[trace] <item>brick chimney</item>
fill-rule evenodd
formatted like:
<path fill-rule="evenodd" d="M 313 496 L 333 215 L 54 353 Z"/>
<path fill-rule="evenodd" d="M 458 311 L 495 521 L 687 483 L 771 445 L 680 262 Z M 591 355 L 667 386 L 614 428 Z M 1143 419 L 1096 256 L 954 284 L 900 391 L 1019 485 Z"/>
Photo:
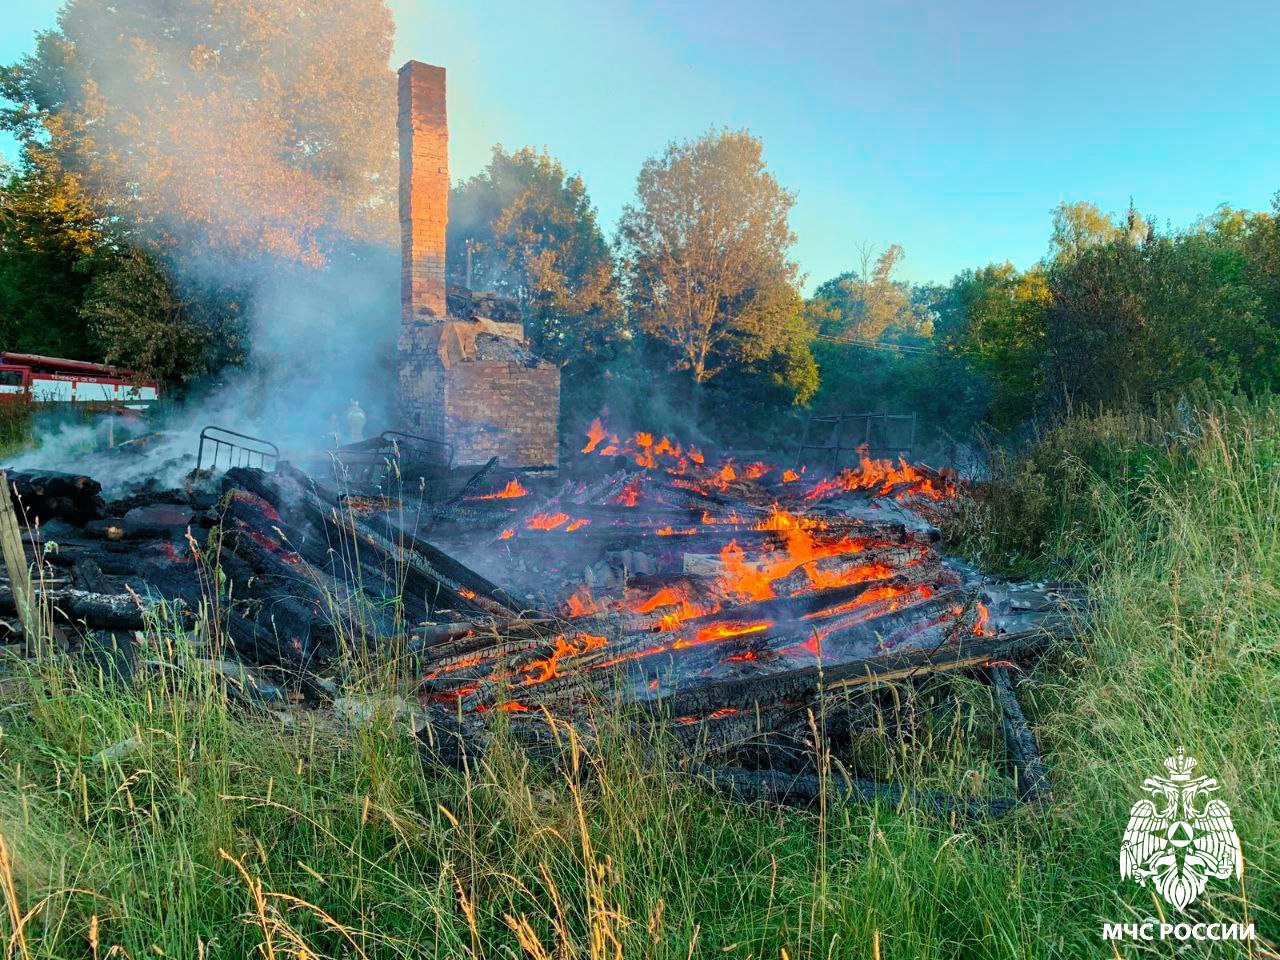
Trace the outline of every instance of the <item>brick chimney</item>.
<path fill-rule="evenodd" d="M 479 465 L 496 456 L 505 468 L 556 466 L 558 455 L 559 367 L 537 359 L 525 339 L 521 325 L 481 314 L 497 305 L 493 293 L 487 299 L 460 291 L 456 302 L 472 304 L 462 317 L 448 317 L 446 278 L 446 235 L 449 189 L 445 69 L 410 60 L 398 73 L 399 193 L 402 253 L 402 320 L 398 342 L 398 425 L 405 433 L 449 444 L 456 465 Z"/>
<path fill-rule="evenodd" d="M 445 275 L 446 236 L 449 188 L 445 68 L 409 60 L 398 72 L 398 123 L 400 175 L 399 196 L 402 254 L 402 324 L 443 321 L 447 313 Z"/>

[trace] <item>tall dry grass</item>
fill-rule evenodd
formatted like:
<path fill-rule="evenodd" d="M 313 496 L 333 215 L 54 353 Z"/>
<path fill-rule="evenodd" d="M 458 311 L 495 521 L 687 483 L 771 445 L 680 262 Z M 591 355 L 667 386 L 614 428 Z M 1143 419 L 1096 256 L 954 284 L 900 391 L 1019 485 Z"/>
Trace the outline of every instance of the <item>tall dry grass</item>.
<path fill-rule="evenodd" d="M 1206 411 L 1175 432 L 1144 421 L 1140 437 L 1118 422 L 1074 425 L 1054 441 L 1085 502 L 1041 544 L 1060 570 L 1088 578 L 1098 607 L 1087 633 L 1037 668 L 1024 689 L 1052 769 L 1054 801 L 998 822 L 939 822 L 912 810 L 829 801 L 814 814 L 727 803 L 688 775 L 660 736 L 640 735 L 603 709 L 591 744 L 559 726 L 554 762 L 535 762 L 499 730 L 494 747 L 459 772 L 428 767 L 393 716 L 395 695 L 412 695 L 396 670 L 363 669 L 366 697 L 387 707 L 360 722 L 296 709 L 287 719 L 228 698 L 227 681 L 194 659 L 195 646 L 175 623 L 159 624 L 144 637 L 143 658 L 171 665 L 122 682 L 69 658 L 7 664 L 0 710 L 0 945 L 13 957 L 433 957 L 626 958 L 757 957 L 1009 958 L 1110 956 L 1099 924 L 1157 915 L 1158 903 L 1117 875 L 1119 838 L 1142 779 L 1180 742 L 1198 757 L 1234 811 L 1247 862 L 1244 886 L 1217 883 L 1190 909 L 1194 918 L 1255 922 L 1260 943 L 1201 948 L 1197 956 L 1268 955 L 1280 938 L 1280 754 L 1280 548 L 1280 414 L 1263 406 Z M 956 792 L 1002 789 L 1002 750 L 988 690 L 973 680 L 898 692 L 902 713 L 822 761 Z M 1160 468 L 1118 478 L 1086 464 L 1075 436 L 1121 441 Z M 998 535 L 999 517 L 981 535 Z"/>

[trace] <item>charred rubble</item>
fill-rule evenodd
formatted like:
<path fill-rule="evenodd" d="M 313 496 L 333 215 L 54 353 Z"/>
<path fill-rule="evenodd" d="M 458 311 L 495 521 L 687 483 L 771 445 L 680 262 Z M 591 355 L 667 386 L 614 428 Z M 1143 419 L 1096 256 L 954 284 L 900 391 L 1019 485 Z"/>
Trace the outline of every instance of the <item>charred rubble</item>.
<path fill-rule="evenodd" d="M 51 473 L 7 475 L 39 594 L 49 607 L 62 646 L 96 655 L 111 648 L 115 666 L 127 674 L 136 632 L 179 626 L 201 646 L 200 655 L 259 705 L 324 708 L 342 700 L 344 681 L 363 658 L 394 663 L 417 697 L 406 709 L 430 759 L 451 764 L 483 751 L 501 714 L 504 728 L 533 752 L 553 753 L 551 720 L 572 724 L 589 739 L 603 703 L 628 724 L 661 729 L 690 767 L 736 797 L 806 804 L 816 801 L 815 734 L 837 745 L 885 723 L 885 709 L 903 685 L 921 689 L 943 673 L 978 675 L 992 684 L 1016 785 L 1005 801 L 913 794 L 849 774 L 835 792 L 915 803 L 949 816 L 1004 812 L 1017 800 L 1046 796 L 1049 783 L 1012 683 L 1016 669 L 1073 632 L 1084 609 L 1079 591 L 1060 584 L 1013 584 L 989 578 L 943 554 L 932 519 L 957 496 L 957 480 L 942 470 L 869 459 L 835 476 L 814 477 L 761 462 L 739 463 L 641 432 L 621 440 L 596 421 L 575 463 L 563 474 L 485 469 L 416 481 L 398 443 L 374 450 L 386 469 L 370 470 L 370 444 L 362 445 L 322 463 L 193 473 L 181 489 L 146 489 L 111 501 L 91 477 Z M 23 635 L 14 590 L 0 585 L 0 613 L 11 643 Z"/>

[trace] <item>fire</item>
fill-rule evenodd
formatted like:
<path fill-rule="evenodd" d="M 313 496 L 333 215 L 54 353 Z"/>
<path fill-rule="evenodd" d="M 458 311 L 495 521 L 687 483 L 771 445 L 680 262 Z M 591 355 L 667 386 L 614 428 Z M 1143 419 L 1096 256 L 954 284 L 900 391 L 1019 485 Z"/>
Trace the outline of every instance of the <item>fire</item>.
<path fill-rule="evenodd" d="M 525 675 L 522 685 L 529 686 L 543 683 L 559 675 L 559 665 L 561 660 L 604 646 L 607 642 L 606 637 L 588 634 L 577 634 L 573 641 L 568 640 L 561 634 L 555 638 L 553 651 L 546 657 L 535 660 L 520 669 Z"/>
<path fill-rule="evenodd" d="M 632 612 L 644 614 L 649 613 L 664 607 L 677 605 L 686 599 L 681 592 L 672 587 L 665 587 L 644 601 L 632 607 Z"/>
<path fill-rule="evenodd" d="M 804 569 L 814 590 L 822 590 L 841 586 L 852 585 L 873 580 L 886 579 L 894 575 L 894 569 L 883 563 L 873 562 L 846 569 L 829 572 L 814 566 L 808 566 Z"/>
<path fill-rule="evenodd" d="M 562 512 L 556 513 L 538 513 L 526 519 L 526 528 L 533 530 L 552 530 L 566 523 L 570 519 L 569 515 Z"/>
<path fill-rule="evenodd" d="M 529 492 L 518 480 L 513 478 L 499 491 L 493 493 L 468 497 L 466 499 L 470 501 L 477 501 L 503 499 L 512 499 L 526 496 Z"/>
<path fill-rule="evenodd" d="M 782 550 L 765 550 L 756 561 L 747 561 L 743 550 L 735 540 L 723 547 L 720 558 L 725 572 L 716 585 L 729 594 L 751 600 L 766 600 L 777 596 L 772 583 L 803 567 L 813 587 L 819 589 L 846 583 L 855 583 L 888 575 L 887 568 L 874 565 L 834 574 L 825 574 L 810 565 L 816 560 L 860 552 L 867 547 L 869 542 L 846 537 L 833 541 L 820 541 L 801 525 L 781 528 L 786 542 Z"/>
<path fill-rule="evenodd" d="M 979 601 L 976 605 L 977 616 L 971 630 L 972 634 L 979 636 L 987 635 L 990 629 L 990 614 L 986 605 Z"/>
<path fill-rule="evenodd" d="M 590 519 L 584 518 L 579 518 L 574 520 L 565 528 L 565 532 L 571 533 L 591 523 Z"/>
<path fill-rule="evenodd" d="M 779 531 L 799 529 L 822 529 L 826 528 L 826 522 L 817 518 L 809 518 L 801 517 L 780 508 L 775 503 L 771 508 L 770 517 L 756 524 L 754 529 L 769 531 Z"/>
<path fill-rule="evenodd" d="M 509 528 L 503 530 L 499 535 L 498 540 L 507 540 L 513 537 L 515 532 L 514 529 Z"/>
<path fill-rule="evenodd" d="M 587 433 L 588 441 L 581 451 L 584 454 L 592 453 L 601 442 L 605 439 L 607 435 L 600 418 L 598 417 L 593 420 L 588 429 Z"/>
<path fill-rule="evenodd" d="M 600 612 L 601 608 L 595 600 L 589 587 L 583 584 L 565 602 L 567 612 L 570 617 L 580 617 Z"/>
<path fill-rule="evenodd" d="M 614 504 L 629 507 L 636 507 L 639 501 L 641 494 L 641 478 L 638 477 L 628 482 L 610 502 Z"/>
<path fill-rule="evenodd" d="M 668 525 L 655 531 L 657 536 L 665 536 L 688 535 L 697 533 L 697 527 L 681 528 L 674 528 Z"/>
<path fill-rule="evenodd" d="M 800 479 L 800 474 L 791 468 L 784 471 L 782 478 L 782 482 L 785 484 L 794 482 Z"/>
<path fill-rule="evenodd" d="M 896 467 L 889 459 L 871 459 L 862 447 L 858 468 L 843 471 L 836 477 L 819 481 L 804 497 L 809 501 L 818 500 L 837 493 L 864 491 L 880 496 L 887 496 L 899 487 L 905 487 L 894 494 L 896 500 L 924 499 L 940 501 L 955 495 L 948 481 L 935 482 L 935 478 L 899 458 Z"/>
<path fill-rule="evenodd" d="M 680 649 L 731 638 L 745 636 L 765 632 L 775 624 L 771 619 L 751 622 L 729 621 L 712 624 L 699 630 L 692 639 L 679 639 L 672 644 L 672 649 Z"/>
<path fill-rule="evenodd" d="M 926 599 L 934 594 L 932 588 L 926 584 L 913 587 L 887 585 L 869 589 L 853 599 L 840 604 L 804 615 L 802 620 L 825 619 L 854 611 L 878 601 L 888 599 L 909 596 L 915 599 Z"/>

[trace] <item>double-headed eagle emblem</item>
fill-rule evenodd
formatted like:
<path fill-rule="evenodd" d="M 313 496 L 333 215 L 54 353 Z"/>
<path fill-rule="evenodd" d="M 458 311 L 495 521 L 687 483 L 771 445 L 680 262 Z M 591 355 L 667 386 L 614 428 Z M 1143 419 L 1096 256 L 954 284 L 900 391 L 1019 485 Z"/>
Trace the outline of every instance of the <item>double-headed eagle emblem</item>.
<path fill-rule="evenodd" d="M 1216 779 L 1191 774 L 1198 762 L 1179 747 L 1176 755 L 1163 761 L 1169 775 L 1146 778 L 1141 789 L 1151 796 L 1133 803 L 1120 852 L 1121 878 L 1132 878 L 1142 887 L 1149 883 L 1168 904 L 1181 911 L 1204 891 L 1208 879 L 1241 878 L 1243 869 L 1242 850 L 1226 802 L 1205 796 L 1219 789 Z"/>

